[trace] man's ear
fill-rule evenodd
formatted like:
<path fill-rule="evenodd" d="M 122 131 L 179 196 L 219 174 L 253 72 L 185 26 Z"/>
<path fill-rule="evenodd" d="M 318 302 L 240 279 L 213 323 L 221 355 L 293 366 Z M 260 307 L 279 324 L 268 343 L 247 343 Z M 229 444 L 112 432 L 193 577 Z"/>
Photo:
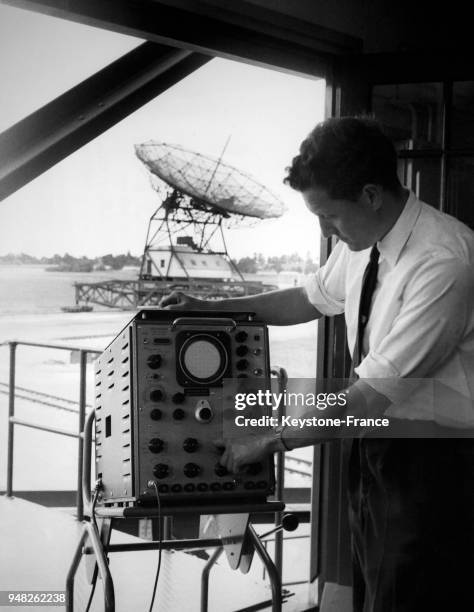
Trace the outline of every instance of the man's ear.
<path fill-rule="evenodd" d="M 362 193 L 361 194 L 363 202 L 367 205 L 371 207 L 374 212 L 378 211 L 382 206 L 382 192 L 383 190 L 380 185 L 374 184 L 365 184 L 362 189 Z"/>

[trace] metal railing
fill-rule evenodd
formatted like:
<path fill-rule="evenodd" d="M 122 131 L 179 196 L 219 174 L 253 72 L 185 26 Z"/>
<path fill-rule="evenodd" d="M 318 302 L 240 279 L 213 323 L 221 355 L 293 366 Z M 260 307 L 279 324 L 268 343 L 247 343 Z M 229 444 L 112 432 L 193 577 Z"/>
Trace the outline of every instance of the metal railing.
<path fill-rule="evenodd" d="M 9 348 L 9 393 L 7 459 L 7 473 L 6 494 L 9 498 L 13 496 L 14 431 L 15 425 L 27 427 L 77 439 L 78 443 L 76 512 L 78 521 L 84 520 L 84 503 L 82 489 L 83 461 L 83 433 L 86 415 L 86 380 L 88 355 L 100 355 L 102 351 L 71 346 L 15 340 L 8 342 Z M 42 425 L 16 417 L 15 412 L 16 386 L 15 388 L 17 351 L 17 346 L 27 346 L 41 348 L 47 348 L 79 353 L 79 375 L 78 424 L 77 433 L 54 427 Z"/>

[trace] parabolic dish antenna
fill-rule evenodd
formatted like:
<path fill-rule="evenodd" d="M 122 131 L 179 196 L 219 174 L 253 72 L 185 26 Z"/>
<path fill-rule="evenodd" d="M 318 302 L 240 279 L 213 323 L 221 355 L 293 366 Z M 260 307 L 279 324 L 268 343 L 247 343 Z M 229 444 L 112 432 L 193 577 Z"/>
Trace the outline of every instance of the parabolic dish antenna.
<path fill-rule="evenodd" d="M 189 151 L 178 145 L 150 141 L 143 144 L 135 145 L 136 154 L 149 170 L 169 185 L 199 202 L 206 205 L 215 212 L 228 217 L 228 213 L 263 219 L 280 217 L 286 209 L 282 201 L 263 185 L 249 175 L 215 158 L 205 156 L 197 152 Z"/>

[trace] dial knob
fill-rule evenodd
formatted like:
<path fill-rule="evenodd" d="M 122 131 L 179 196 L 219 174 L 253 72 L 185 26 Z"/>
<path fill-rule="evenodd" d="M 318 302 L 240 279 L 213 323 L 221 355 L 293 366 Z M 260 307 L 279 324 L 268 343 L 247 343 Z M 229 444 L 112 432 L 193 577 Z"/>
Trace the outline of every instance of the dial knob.
<path fill-rule="evenodd" d="M 150 369 L 157 369 L 161 366 L 162 362 L 162 358 L 160 354 L 154 354 L 149 356 L 147 360 L 147 364 Z"/>
<path fill-rule="evenodd" d="M 173 403 L 178 404 L 180 404 L 184 402 L 185 400 L 185 394 L 181 392 L 176 392 L 172 397 L 172 399 Z"/>
<path fill-rule="evenodd" d="M 238 342 L 244 342 L 248 337 L 248 333 L 242 330 L 238 332 L 237 332 L 235 336 L 235 340 Z"/>
<path fill-rule="evenodd" d="M 159 463 L 154 466 L 153 471 L 154 476 L 158 479 L 160 479 L 164 478 L 169 475 L 169 466 L 165 464 Z"/>
<path fill-rule="evenodd" d="M 150 417 L 151 419 L 156 421 L 161 419 L 162 415 L 162 413 L 160 409 L 154 408 L 156 409 L 151 410 L 150 415 Z"/>
<path fill-rule="evenodd" d="M 164 441 L 158 438 L 154 438 L 152 439 L 151 439 L 148 446 L 149 450 L 153 453 L 158 453 L 162 451 L 164 446 Z"/>
<path fill-rule="evenodd" d="M 199 446 L 198 440 L 194 438 L 186 438 L 183 443 L 183 448 L 185 451 L 189 453 L 196 452 Z"/>
<path fill-rule="evenodd" d="M 248 368 L 249 362 L 245 359 L 239 359 L 236 364 L 236 368 L 239 370 L 244 370 Z"/>
<path fill-rule="evenodd" d="M 186 477 L 193 478 L 199 475 L 201 471 L 201 469 L 197 464 L 193 463 L 188 463 L 184 466 L 183 471 Z"/>
<path fill-rule="evenodd" d="M 222 477 L 227 475 L 228 473 L 228 471 L 225 466 L 224 466 L 219 463 L 217 463 L 214 470 L 216 475 Z"/>
<path fill-rule="evenodd" d="M 158 402 L 162 400 L 164 396 L 163 391 L 160 389 L 153 389 L 150 393 L 150 400 L 153 402 Z"/>
<path fill-rule="evenodd" d="M 236 352 L 237 356 L 242 357 L 244 357 L 249 351 L 249 350 L 247 345 L 242 344 L 237 347 Z"/>

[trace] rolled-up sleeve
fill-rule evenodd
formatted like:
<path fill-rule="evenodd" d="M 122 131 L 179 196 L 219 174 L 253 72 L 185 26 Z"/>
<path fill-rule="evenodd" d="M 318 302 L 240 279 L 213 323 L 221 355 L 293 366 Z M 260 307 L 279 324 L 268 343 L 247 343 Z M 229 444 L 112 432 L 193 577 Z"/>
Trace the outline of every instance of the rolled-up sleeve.
<path fill-rule="evenodd" d="M 474 305 L 474 277 L 471 266 L 456 259 L 440 259 L 432 258 L 419 266 L 406 285 L 399 313 L 394 320 L 390 330 L 381 342 L 368 353 L 356 370 L 357 374 L 374 388 L 394 402 L 401 401 L 405 398 L 410 386 L 403 383 L 402 378 L 422 379 L 434 374 L 461 344 L 463 340 L 474 335 L 472 316 Z"/>
<path fill-rule="evenodd" d="M 348 256 L 347 247 L 340 241 L 333 250 L 324 266 L 320 267 L 315 274 L 310 277 L 305 286 L 305 289 L 309 300 L 318 311 L 325 315 L 331 316 L 343 313 L 345 308 L 345 284 Z"/>

